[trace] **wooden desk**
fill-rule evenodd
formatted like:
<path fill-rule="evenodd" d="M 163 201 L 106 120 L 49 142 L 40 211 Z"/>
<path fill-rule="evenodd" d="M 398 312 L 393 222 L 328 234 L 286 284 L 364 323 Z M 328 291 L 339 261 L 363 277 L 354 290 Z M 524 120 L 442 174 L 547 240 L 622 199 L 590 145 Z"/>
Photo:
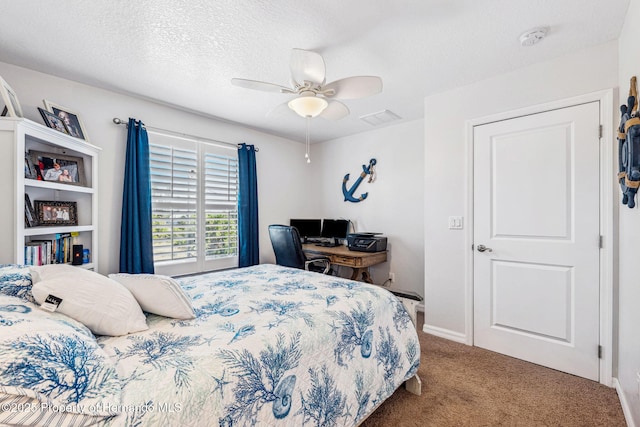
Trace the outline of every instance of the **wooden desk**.
<path fill-rule="evenodd" d="M 369 273 L 369 266 L 381 263 L 387 261 L 387 251 L 377 252 L 368 252 L 350 251 L 347 247 L 342 245 L 334 247 L 324 247 L 313 244 L 303 244 L 303 250 L 309 257 L 318 256 L 325 256 L 330 258 L 331 264 L 350 267 L 354 270 L 350 279 L 357 280 L 361 276 L 363 281 L 369 283 L 373 283 Z"/>

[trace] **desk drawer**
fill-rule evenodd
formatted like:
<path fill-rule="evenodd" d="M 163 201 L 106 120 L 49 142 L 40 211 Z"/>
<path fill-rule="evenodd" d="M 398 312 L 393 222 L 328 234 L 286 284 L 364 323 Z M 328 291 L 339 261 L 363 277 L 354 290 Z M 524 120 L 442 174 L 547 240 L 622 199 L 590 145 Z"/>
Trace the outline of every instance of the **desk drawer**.
<path fill-rule="evenodd" d="M 356 266 L 357 262 L 357 259 L 353 257 L 349 257 L 337 255 L 333 255 L 331 258 L 333 263 L 348 266 Z"/>

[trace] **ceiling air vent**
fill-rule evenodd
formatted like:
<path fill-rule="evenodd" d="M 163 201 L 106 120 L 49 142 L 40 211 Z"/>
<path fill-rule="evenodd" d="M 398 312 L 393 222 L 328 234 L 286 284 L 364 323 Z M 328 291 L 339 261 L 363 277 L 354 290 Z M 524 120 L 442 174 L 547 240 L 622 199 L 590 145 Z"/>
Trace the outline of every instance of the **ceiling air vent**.
<path fill-rule="evenodd" d="M 373 126 L 377 126 L 383 124 L 389 123 L 389 122 L 401 119 L 401 117 L 394 113 L 388 110 L 383 110 L 378 112 L 362 116 L 359 118 L 362 120 Z"/>

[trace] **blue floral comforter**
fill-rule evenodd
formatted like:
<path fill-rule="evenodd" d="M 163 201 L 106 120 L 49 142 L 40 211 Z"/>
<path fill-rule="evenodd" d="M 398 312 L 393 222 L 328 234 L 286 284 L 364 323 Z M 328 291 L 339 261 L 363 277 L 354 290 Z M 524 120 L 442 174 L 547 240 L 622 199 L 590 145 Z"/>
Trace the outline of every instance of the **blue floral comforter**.
<path fill-rule="evenodd" d="M 186 321 L 148 315 L 150 330 L 122 337 L 99 337 L 98 342 L 115 364 L 122 386 L 122 414 L 106 423 L 109 425 L 285 426 L 353 426 L 358 424 L 399 386 L 417 372 L 420 359 L 419 343 L 415 329 L 402 304 L 389 292 L 379 287 L 349 280 L 272 265 L 260 265 L 248 268 L 183 278 L 179 280 L 192 299 L 197 319 Z"/>

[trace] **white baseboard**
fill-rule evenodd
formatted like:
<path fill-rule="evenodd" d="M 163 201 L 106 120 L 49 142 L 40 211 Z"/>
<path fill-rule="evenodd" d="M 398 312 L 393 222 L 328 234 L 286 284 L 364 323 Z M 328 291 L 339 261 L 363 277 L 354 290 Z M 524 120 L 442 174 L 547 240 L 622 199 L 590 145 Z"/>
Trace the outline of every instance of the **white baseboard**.
<path fill-rule="evenodd" d="M 626 423 L 628 427 L 636 427 L 636 424 L 634 423 L 633 416 L 630 405 L 622 388 L 617 378 L 613 377 L 613 383 L 614 387 L 618 395 L 622 408 Z"/>
<path fill-rule="evenodd" d="M 464 344 L 468 343 L 464 334 L 437 327 L 424 324 L 423 327 L 423 332 L 436 336 L 447 339 Z"/>

